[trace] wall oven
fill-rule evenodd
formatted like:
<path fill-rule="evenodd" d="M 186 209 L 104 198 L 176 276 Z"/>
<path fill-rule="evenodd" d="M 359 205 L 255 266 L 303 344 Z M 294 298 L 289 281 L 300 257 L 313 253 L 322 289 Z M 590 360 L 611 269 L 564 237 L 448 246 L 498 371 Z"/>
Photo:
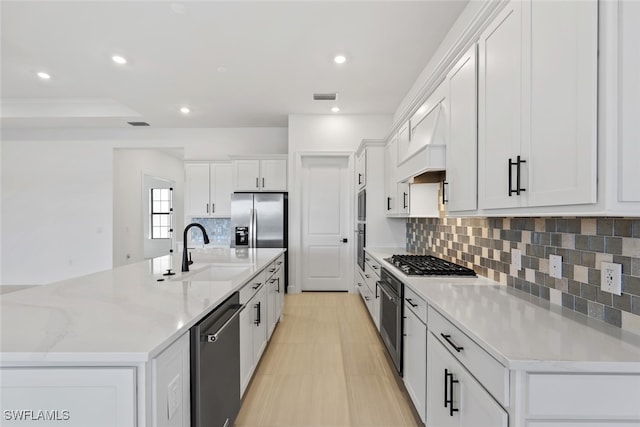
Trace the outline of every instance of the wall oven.
<path fill-rule="evenodd" d="M 364 271 L 365 269 L 365 261 L 364 250 L 366 242 L 366 225 L 360 222 L 357 226 L 357 262 L 360 268 Z"/>
<path fill-rule="evenodd" d="M 397 371 L 401 376 L 403 371 L 402 363 L 403 311 L 404 286 L 402 282 L 391 274 L 384 268 L 382 268 L 379 284 L 380 292 L 380 332 L 384 343 L 389 353 Z"/>
<path fill-rule="evenodd" d="M 358 194 L 358 207 L 357 205 L 358 213 L 358 221 L 366 221 L 366 190 L 361 190 Z"/>

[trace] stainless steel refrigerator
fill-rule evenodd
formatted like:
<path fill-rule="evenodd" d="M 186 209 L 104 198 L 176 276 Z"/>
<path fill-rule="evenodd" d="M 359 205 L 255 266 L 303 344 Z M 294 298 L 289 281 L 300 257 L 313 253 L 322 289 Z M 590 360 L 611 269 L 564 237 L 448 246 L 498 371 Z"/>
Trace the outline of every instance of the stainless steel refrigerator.
<path fill-rule="evenodd" d="M 232 193 L 231 198 L 231 248 L 288 248 L 287 205 L 287 193 Z M 285 268 L 285 291 L 288 283 L 287 268 Z M 285 261 L 288 265 L 288 255 L 285 251 Z"/>

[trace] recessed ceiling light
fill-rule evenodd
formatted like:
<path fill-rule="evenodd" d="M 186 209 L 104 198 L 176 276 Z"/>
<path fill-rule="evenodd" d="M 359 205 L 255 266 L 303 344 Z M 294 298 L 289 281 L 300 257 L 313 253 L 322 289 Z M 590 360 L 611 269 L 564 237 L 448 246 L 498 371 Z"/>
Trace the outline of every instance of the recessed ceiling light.
<path fill-rule="evenodd" d="M 112 55 L 112 60 L 117 63 L 120 64 L 126 64 L 127 62 L 127 61 L 124 57 L 116 55 L 114 55 L 113 57 Z"/>
<path fill-rule="evenodd" d="M 181 113 L 185 114 L 189 114 L 190 113 L 190 109 L 187 107 L 181 107 L 180 109 Z"/>
<path fill-rule="evenodd" d="M 338 107 L 335 107 L 331 108 L 331 111 L 334 113 L 336 113 L 340 111 L 340 108 Z"/>
<path fill-rule="evenodd" d="M 334 57 L 334 62 L 338 64 L 342 64 L 346 62 L 346 57 L 343 55 L 338 55 Z"/>
<path fill-rule="evenodd" d="M 227 68 L 223 66 L 221 66 L 217 68 L 217 71 L 221 73 L 223 73 L 227 71 Z"/>
<path fill-rule="evenodd" d="M 40 79 L 45 80 L 49 80 L 51 77 L 48 73 L 44 72 L 38 72 L 37 75 Z"/>

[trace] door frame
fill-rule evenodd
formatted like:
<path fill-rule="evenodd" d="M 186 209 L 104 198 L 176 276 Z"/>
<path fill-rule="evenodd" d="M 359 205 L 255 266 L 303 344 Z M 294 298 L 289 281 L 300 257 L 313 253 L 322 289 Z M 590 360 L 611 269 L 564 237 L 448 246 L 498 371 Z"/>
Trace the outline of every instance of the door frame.
<path fill-rule="evenodd" d="M 289 199 L 289 261 L 290 265 L 289 272 L 289 277 L 294 279 L 293 283 L 289 283 L 288 293 L 300 293 L 301 289 L 303 266 L 302 245 L 303 227 L 302 214 L 303 208 L 302 204 L 303 176 L 302 162 L 304 157 L 339 157 L 346 158 L 348 162 L 346 182 L 342 183 L 348 187 L 348 228 L 355 223 L 355 188 L 353 184 L 355 153 L 351 151 L 301 151 L 293 153 L 294 158 L 291 167 L 289 186 L 292 195 Z M 348 262 L 349 270 L 347 276 L 353 278 L 355 259 L 355 247 L 353 239 L 356 233 L 350 232 L 347 252 L 353 262 Z M 348 288 L 350 292 L 354 292 L 352 279 Z"/>

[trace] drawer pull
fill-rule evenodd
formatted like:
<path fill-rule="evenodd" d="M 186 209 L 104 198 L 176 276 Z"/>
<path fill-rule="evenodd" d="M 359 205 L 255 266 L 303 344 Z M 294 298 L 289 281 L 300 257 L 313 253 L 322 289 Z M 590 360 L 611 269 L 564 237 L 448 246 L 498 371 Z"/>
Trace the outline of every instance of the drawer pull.
<path fill-rule="evenodd" d="M 370 275 L 365 274 L 365 276 L 368 280 L 370 277 Z"/>
<path fill-rule="evenodd" d="M 406 297 L 406 302 L 410 305 L 415 308 L 416 307 L 418 307 L 418 304 L 414 304 L 412 300 L 413 299 L 407 298 Z"/>
<path fill-rule="evenodd" d="M 459 346 L 457 346 L 451 339 L 451 335 L 442 333 L 440 335 L 444 338 L 447 343 L 453 347 L 457 352 L 461 352 L 462 349 L 463 351 L 463 347 Z"/>
<path fill-rule="evenodd" d="M 377 265 L 372 265 L 372 268 L 376 270 L 379 268 Z"/>

